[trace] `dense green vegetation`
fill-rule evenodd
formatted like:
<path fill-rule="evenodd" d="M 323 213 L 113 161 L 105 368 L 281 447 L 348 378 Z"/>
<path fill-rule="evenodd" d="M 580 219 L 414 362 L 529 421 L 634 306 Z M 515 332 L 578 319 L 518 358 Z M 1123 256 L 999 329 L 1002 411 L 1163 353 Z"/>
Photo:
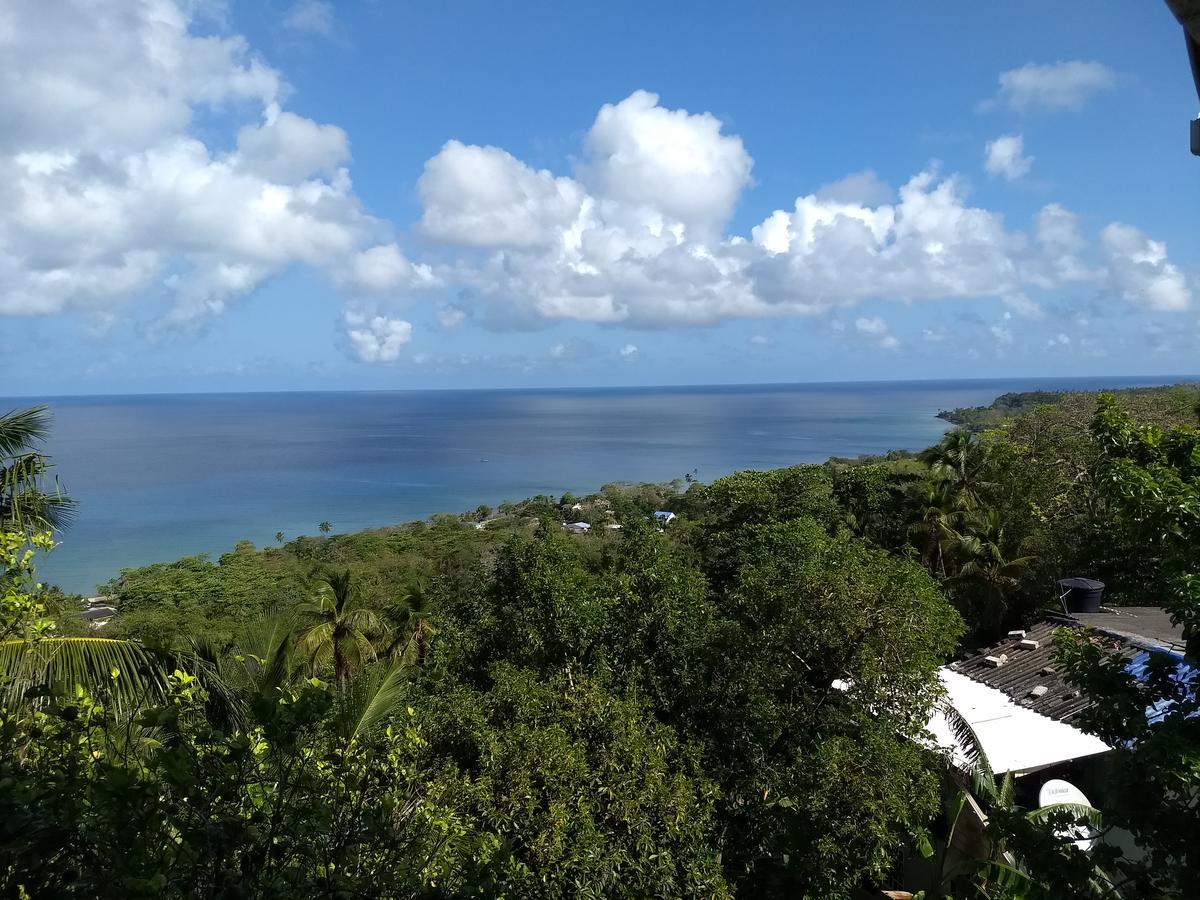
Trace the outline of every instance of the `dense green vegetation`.
<path fill-rule="evenodd" d="M 1012 787 L 975 772 L 973 783 L 946 781 L 945 760 L 916 740 L 937 697 L 936 669 L 955 652 L 1033 616 L 1052 599 L 1055 578 L 1080 572 L 1106 580 L 1113 598 L 1166 603 L 1190 628 L 1200 616 L 1200 436 L 1178 391 L 1162 391 L 1146 426 L 1109 398 L 1037 406 L 980 434 L 957 429 L 927 452 L 735 474 L 708 484 L 610 485 L 591 497 L 547 497 L 375 531 L 277 540 L 279 545 L 126 570 L 105 588 L 120 614 L 99 633 L 70 624 L 70 602 L 35 585 L 32 550 L 48 547 L 45 518 L 8 514 L 0 566 L 0 891 L 37 896 L 847 897 L 900 879 L 898 864 L 948 827 L 943 801 L 969 790 L 993 808 L 992 853 L 928 886 L 953 896 L 1025 897 L 1188 896 L 1198 874 L 1196 701 L 1168 676 L 1136 683 L 1094 642 L 1065 643 L 1062 664 L 1103 702 L 1092 714 L 1097 732 L 1122 744 L 1123 781 L 1106 815 L 1149 848 L 1148 861 L 1083 854 L 1012 804 Z M 1162 698 L 1175 701 L 1162 725 L 1147 727 L 1145 706 Z M 44 467 L 13 483 L 15 492 L 43 491 Z M 561 522 L 590 522 L 589 534 L 567 534 Z M 678 514 L 664 529 L 651 517 L 657 508 Z"/>
<path fill-rule="evenodd" d="M 979 432 L 1002 425 L 1009 419 L 1031 411 L 1040 406 L 1055 405 L 1061 414 L 1083 427 L 1088 425 L 1094 412 L 1097 392 L 1079 391 L 1032 391 L 1004 393 L 987 406 L 959 408 L 940 412 L 939 417 L 973 432 Z M 1115 389 L 1107 392 L 1118 398 L 1122 406 L 1139 422 L 1164 427 L 1181 423 L 1195 423 L 1200 416 L 1200 384 L 1180 384 L 1169 387 L 1144 387 Z"/>

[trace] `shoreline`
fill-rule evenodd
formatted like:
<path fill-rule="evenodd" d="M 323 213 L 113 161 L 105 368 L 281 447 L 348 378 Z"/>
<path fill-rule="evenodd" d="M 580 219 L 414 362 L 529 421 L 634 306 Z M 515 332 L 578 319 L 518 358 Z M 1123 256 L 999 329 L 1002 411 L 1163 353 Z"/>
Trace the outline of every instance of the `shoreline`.
<path fill-rule="evenodd" d="M 207 553 L 214 559 L 246 538 L 269 548 L 278 530 L 288 537 L 315 532 L 318 521 L 331 520 L 338 534 L 383 529 L 409 522 L 553 492 L 593 493 L 606 483 L 662 484 L 696 469 L 705 482 L 733 472 L 924 448 L 951 426 L 936 414 L 956 398 L 995 399 L 1001 391 L 967 379 L 933 390 L 886 381 L 861 390 L 744 386 L 705 393 L 702 389 L 623 389 L 466 392 L 461 413 L 442 407 L 455 392 L 439 392 L 436 404 L 409 393 L 396 411 L 392 394 L 291 394 L 282 408 L 257 395 L 190 396 L 178 406 L 160 394 L 144 405 L 134 401 L 113 403 L 114 415 L 143 414 L 154 430 L 125 441 L 118 452 L 129 461 L 128 488 L 81 491 L 81 520 L 62 536 L 62 546 L 42 562 L 40 577 L 73 593 L 86 594 L 126 569 Z M 379 415 L 401 416 L 391 435 L 370 445 L 361 467 L 353 458 L 329 468 L 321 459 L 325 443 L 337 455 L 348 422 L 323 416 L 343 416 L 345 403 L 370 411 L 362 425 L 377 431 Z M 197 472 L 143 487 L 137 459 L 145 443 L 161 443 L 164 435 L 190 442 Z M 224 441 L 245 442 L 244 434 L 263 445 L 232 477 L 238 486 L 194 481 L 211 463 L 197 441 L 209 429 Z M 96 421 L 106 422 L 105 401 L 94 399 L 56 412 L 63 423 L 81 415 L 78 456 L 81 466 L 104 469 L 94 450 Z M 301 469 L 263 465 L 261 458 L 297 452 L 314 456 L 314 464 Z M 380 462 L 380 455 L 411 450 L 414 430 L 427 446 L 414 461 Z M 79 482 L 59 446 L 51 446 L 65 484 L 74 493 Z M 322 431 L 310 435 L 294 417 L 312 406 Z M 264 437 L 254 430 L 254 416 L 279 426 Z M 181 424 L 160 421 L 173 415 Z"/>

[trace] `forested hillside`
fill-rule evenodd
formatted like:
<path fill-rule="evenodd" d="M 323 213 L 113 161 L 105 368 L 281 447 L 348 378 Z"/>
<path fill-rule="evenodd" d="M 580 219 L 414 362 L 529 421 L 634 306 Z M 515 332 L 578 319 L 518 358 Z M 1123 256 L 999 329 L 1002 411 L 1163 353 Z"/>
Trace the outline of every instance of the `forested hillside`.
<path fill-rule="evenodd" d="M 81 629 L 67 599 L 40 593 L 28 568 L 54 528 L 39 473 L 10 481 L 4 565 L 4 706 L 0 732 L 0 886 L 34 896 L 172 896 L 849 897 L 902 879 L 900 861 L 926 847 L 939 826 L 946 761 L 917 738 L 938 695 L 936 669 L 955 653 L 1030 619 L 1054 599 L 1056 578 L 1080 573 L 1107 581 L 1110 600 L 1168 605 L 1188 622 L 1194 615 L 1198 431 L 1141 426 L 1113 400 L 1072 395 L 1056 405 L 1039 405 L 978 434 L 957 429 L 923 453 L 734 474 L 709 484 L 612 485 L 589 497 L 544 498 L 358 534 L 299 537 L 268 549 L 242 544 L 213 563 L 201 556 L 124 572 L 106 588 L 119 613 L 100 631 Z M 1184 895 L 1196 871 L 1189 856 L 1151 874 L 1130 861 L 1105 861 L 1117 878 L 1074 875 L 1098 864 L 1029 824 L 998 819 L 1022 854 L 1016 877 L 998 884 L 993 859 L 965 867 L 938 889 L 956 896 L 1025 897 Z M 1147 807 L 1163 810 L 1130 826 L 1149 846 L 1169 849 L 1164 822 L 1195 826 L 1195 811 L 1171 798 L 1194 796 L 1193 743 L 1177 735 L 1152 747 L 1173 791 L 1137 786 Z M 1066 648 L 1063 663 L 1098 692 L 1119 688 L 1096 647 Z M 1137 412 L 1157 421 L 1182 419 L 1189 388 L 1137 395 Z M 1104 727 L 1115 736 L 1144 706 L 1114 704 Z M 564 521 L 591 525 L 569 534 Z"/>
<path fill-rule="evenodd" d="M 1008 420 L 1044 405 L 1056 405 L 1064 417 L 1086 428 L 1094 413 L 1098 391 L 1032 391 L 1002 394 L 988 406 L 959 408 L 940 412 L 938 416 L 955 425 L 977 432 L 1003 425 Z M 1187 383 L 1166 387 L 1142 387 L 1117 389 L 1110 391 L 1138 422 L 1166 427 L 1179 424 L 1195 424 L 1200 418 L 1200 385 Z"/>

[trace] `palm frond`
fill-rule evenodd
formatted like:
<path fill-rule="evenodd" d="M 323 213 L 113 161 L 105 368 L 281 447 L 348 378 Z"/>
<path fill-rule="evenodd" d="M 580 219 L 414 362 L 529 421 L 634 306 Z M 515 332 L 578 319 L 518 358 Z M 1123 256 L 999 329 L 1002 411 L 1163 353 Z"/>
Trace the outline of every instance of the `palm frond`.
<path fill-rule="evenodd" d="M 50 467 L 48 460 L 41 453 L 28 452 L 18 456 L 9 457 L 0 464 L 0 519 L 5 524 L 25 531 L 64 527 L 73 520 L 77 503 L 66 496 L 57 480 L 53 478 L 53 487 L 44 486 L 44 477 Z"/>
<path fill-rule="evenodd" d="M 365 633 L 374 633 L 379 634 L 387 631 L 387 627 L 382 617 L 376 611 L 363 607 L 359 607 L 345 611 L 343 618 L 346 627 L 352 628 Z"/>
<path fill-rule="evenodd" d="M 297 649 L 310 660 L 311 664 L 315 667 L 319 656 L 323 662 L 331 652 L 331 648 L 334 635 L 334 624 L 329 621 L 320 621 L 300 632 L 297 642 Z"/>
<path fill-rule="evenodd" d="M 239 642 L 236 649 L 240 662 L 240 682 L 251 692 L 261 697 L 275 697 L 278 689 L 288 683 L 298 667 L 296 656 L 298 650 L 296 632 L 297 623 L 295 615 L 274 613 L 250 627 Z"/>
<path fill-rule="evenodd" d="M 943 701 L 940 705 L 939 709 L 946 721 L 954 737 L 961 748 L 965 759 L 971 767 L 984 767 L 991 776 L 991 768 L 984 751 L 981 739 L 967 720 L 951 703 Z"/>
<path fill-rule="evenodd" d="M 21 410 L 15 410 L 0 417 L 0 456 L 13 457 L 25 454 L 35 445 L 45 440 L 50 428 L 50 414 L 47 406 L 41 405 Z"/>
<path fill-rule="evenodd" d="M 981 739 L 970 724 L 957 709 L 947 702 L 943 702 L 939 708 L 957 742 L 966 763 L 964 774 L 974 796 L 987 804 L 993 804 L 999 799 L 995 782 L 995 775 L 986 756 Z"/>
<path fill-rule="evenodd" d="M 292 651 L 294 644 L 293 637 L 290 631 L 281 635 L 274 646 L 257 669 L 254 685 L 258 694 L 265 697 L 273 694 L 287 683 L 295 668 Z"/>
<path fill-rule="evenodd" d="M 339 729 L 348 745 L 379 725 L 399 708 L 407 695 L 408 670 L 402 665 L 379 666 L 351 680 L 341 697 L 338 719 Z"/>
<path fill-rule="evenodd" d="M 38 641 L 10 640 L 0 642 L 0 691 L 5 703 L 19 706 L 33 700 L 37 694 L 53 690 L 73 692 L 76 685 L 107 694 L 116 707 L 127 710 L 162 697 L 166 690 L 168 676 L 175 668 L 169 655 L 146 647 L 138 642 L 95 637 L 44 638 Z"/>
<path fill-rule="evenodd" d="M 361 667 L 365 661 L 374 661 L 377 657 L 377 652 L 370 639 L 361 631 L 351 629 L 343 632 L 341 644 L 342 650 L 348 660 L 353 660 L 353 667 Z"/>
<path fill-rule="evenodd" d="M 226 648 L 218 647 L 209 640 L 194 641 L 192 650 L 168 652 L 165 657 L 171 664 L 173 668 L 194 675 L 207 694 L 206 713 L 209 721 L 233 727 L 244 727 L 248 720 L 248 709 L 245 696 L 234 688 L 228 677 Z"/>
<path fill-rule="evenodd" d="M 1006 772 L 1003 778 L 996 799 L 996 805 L 1004 809 L 1009 809 L 1013 806 L 1015 789 L 1014 778 L 1012 772 Z"/>
<path fill-rule="evenodd" d="M 976 871 L 976 881 L 985 883 L 987 887 L 981 896 L 1024 897 L 1030 895 L 1036 886 L 1028 874 L 1014 865 L 998 860 L 990 860 L 982 863 Z"/>
<path fill-rule="evenodd" d="M 1044 825 L 1060 813 L 1066 813 L 1078 823 L 1097 829 L 1103 828 L 1103 816 L 1099 810 L 1086 804 L 1068 803 L 1055 803 L 1027 812 L 1026 817 L 1029 821 Z"/>

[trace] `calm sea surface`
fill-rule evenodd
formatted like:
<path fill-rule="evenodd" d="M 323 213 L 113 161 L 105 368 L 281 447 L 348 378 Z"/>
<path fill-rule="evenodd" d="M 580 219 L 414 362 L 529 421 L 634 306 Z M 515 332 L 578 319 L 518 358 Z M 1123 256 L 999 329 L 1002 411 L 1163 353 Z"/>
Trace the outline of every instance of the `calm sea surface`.
<path fill-rule="evenodd" d="M 78 520 L 40 567 L 43 580 L 86 594 L 125 568 L 202 552 L 219 554 L 243 538 L 269 545 L 280 530 L 289 537 L 314 533 L 324 519 L 341 533 L 545 493 L 589 492 L 612 480 L 666 481 L 696 470 L 703 481 L 740 469 L 773 467 L 897 449 L 918 449 L 938 440 L 946 425 L 934 415 L 941 408 L 986 404 L 1003 391 L 1162 383 L 1164 379 L 1109 378 L 610 389 L 113 396 L 0 400 L 0 412 L 47 401 L 56 417 L 49 450 L 65 488 L 81 503 Z"/>

